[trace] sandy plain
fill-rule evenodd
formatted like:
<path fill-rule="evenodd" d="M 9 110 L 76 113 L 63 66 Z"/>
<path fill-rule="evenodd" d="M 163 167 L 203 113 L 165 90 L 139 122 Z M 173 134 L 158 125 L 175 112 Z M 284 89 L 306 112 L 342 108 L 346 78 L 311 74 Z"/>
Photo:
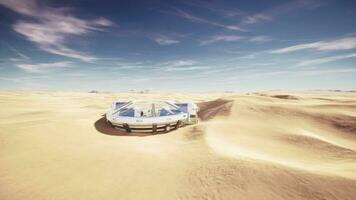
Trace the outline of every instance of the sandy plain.
<path fill-rule="evenodd" d="M 291 93 L 279 91 L 275 92 L 243 94 L 206 94 L 202 93 L 190 94 L 166 93 L 143 94 L 121 93 L 21 92 L 0 92 L 0 199 L 175 199 L 282 199 L 356 199 L 356 94 L 341 92 L 307 92 Z M 193 101 L 199 103 L 201 110 L 199 114 L 201 119 L 199 124 L 184 127 L 165 134 L 146 135 L 124 134 L 110 128 L 102 116 L 114 100 L 127 98 L 136 99 L 174 99 L 180 101 Z"/>

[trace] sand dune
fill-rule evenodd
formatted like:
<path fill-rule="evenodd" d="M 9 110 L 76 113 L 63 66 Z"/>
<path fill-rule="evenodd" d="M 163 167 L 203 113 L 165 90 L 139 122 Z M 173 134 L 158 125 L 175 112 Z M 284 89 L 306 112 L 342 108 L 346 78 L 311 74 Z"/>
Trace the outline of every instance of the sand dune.
<path fill-rule="evenodd" d="M 230 94 L 142 94 L 122 93 L 118 94 L 41 92 L 0 92 L 0 199 L 246 199 L 356 199 L 356 94 L 327 92 L 291 93 L 279 91 L 244 95 Z M 199 115 L 202 120 L 199 124 L 185 127 L 167 134 L 147 135 L 135 134 L 131 137 L 108 127 L 102 115 L 114 100 L 127 98 L 172 99 L 198 102 L 201 109 Z"/>

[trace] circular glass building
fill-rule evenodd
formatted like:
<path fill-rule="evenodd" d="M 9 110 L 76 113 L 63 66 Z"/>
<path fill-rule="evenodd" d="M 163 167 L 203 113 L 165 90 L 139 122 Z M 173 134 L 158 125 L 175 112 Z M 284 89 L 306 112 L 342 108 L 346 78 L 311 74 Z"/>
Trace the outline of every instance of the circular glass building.
<path fill-rule="evenodd" d="M 122 129 L 128 132 L 156 132 L 169 131 L 173 129 L 176 129 L 186 124 L 196 123 L 198 107 L 192 103 L 182 103 L 178 104 L 173 101 L 151 100 L 138 100 L 136 101 L 120 101 L 113 103 L 111 110 L 106 114 L 107 121 L 117 128 Z"/>

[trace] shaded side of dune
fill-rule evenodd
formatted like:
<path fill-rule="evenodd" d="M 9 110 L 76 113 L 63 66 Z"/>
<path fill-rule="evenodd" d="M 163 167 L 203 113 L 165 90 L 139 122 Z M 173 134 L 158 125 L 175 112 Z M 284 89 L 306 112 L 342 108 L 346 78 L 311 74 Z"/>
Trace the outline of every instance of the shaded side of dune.
<path fill-rule="evenodd" d="M 233 101 L 231 100 L 221 99 L 217 99 L 217 100 L 199 103 L 198 105 L 200 109 L 199 113 L 198 111 L 198 116 L 201 120 L 206 121 L 204 120 L 209 120 L 215 117 L 220 115 L 225 116 L 229 115 L 230 113 L 231 108 L 233 104 Z"/>
<path fill-rule="evenodd" d="M 323 114 L 325 115 L 321 115 L 321 114 L 314 117 L 313 120 L 318 122 L 321 124 L 325 124 L 333 127 L 343 132 L 352 134 L 350 135 L 354 137 L 356 136 L 356 117 L 349 116 L 343 115 L 330 116 Z"/>
<path fill-rule="evenodd" d="M 254 94 L 265 97 L 269 97 L 281 99 L 290 100 L 299 100 L 300 98 L 296 96 L 285 94 L 279 94 L 271 95 L 263 93 L 257 93 L 259 92 L 255 93 Z"/>
<path fill-rule="evenodd" d="M 298 100 L 299 98 L 295 96 L 289 95 L 274 95 L 270 97 L 282 99 L 293 100 Z"/>

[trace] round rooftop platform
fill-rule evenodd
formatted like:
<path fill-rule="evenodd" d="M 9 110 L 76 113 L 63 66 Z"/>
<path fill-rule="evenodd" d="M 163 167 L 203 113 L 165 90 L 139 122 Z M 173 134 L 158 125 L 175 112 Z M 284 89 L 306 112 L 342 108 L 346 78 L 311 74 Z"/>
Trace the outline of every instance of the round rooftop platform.
<path fill-rule="evenodd" d="M 153 117 L 168 116 L 177 114 L 182 112 L 179 107 L 174 104 L 167 101 L 129 101 L 131 102 L 123 103 L 117 102 L 115 106 L 115 111 L 113 112 L 119 116 L 126 117 Z"/>

